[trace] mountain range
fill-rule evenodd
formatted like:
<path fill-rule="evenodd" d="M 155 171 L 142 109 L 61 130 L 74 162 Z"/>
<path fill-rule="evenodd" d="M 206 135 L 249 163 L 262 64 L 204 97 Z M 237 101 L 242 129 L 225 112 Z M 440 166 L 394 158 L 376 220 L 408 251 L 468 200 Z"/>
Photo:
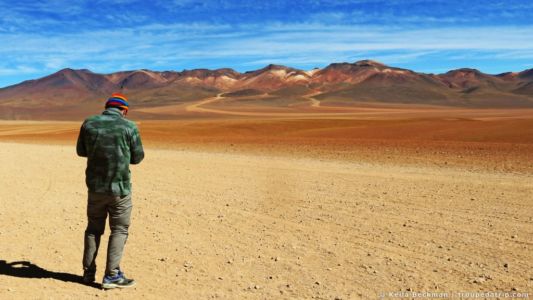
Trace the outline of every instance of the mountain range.
<path fill-rule="evenodd" d="M 386 103 L 486 108 L 510 108 L 533 107 L 533 69 L 492 75 L 468 68 L 454 70 L 441 74 L 429 74 L 388 66 L 372 60 L 363 60 L 353 63 L 333 63 L 324 68 L 307 71 L 279 65 L 269 65 L 261 69 L 243 73 L 227 68 L 213 70 L 203 69 L 161 72 L 146 70 L 122 71 L 109 74 L 98 74 L 85 69 L 64 69 L 43 78 L 26 81 L 0 89 L 0 119 L 34 118 L 36 114 L 53 111 L 57 115 L 80 111 L 84 107 L 100 107 L 105 99 L 113 92 L 122 92 L 128 96 L 133 106 L 142 107 L 156 107 L 197 101 L 217 95 L 237 101 L 262 96 L 267 103 L 271 99 L 273 105 L 288 105 L 310 94 L 325 105 L 388 104 Z"/>

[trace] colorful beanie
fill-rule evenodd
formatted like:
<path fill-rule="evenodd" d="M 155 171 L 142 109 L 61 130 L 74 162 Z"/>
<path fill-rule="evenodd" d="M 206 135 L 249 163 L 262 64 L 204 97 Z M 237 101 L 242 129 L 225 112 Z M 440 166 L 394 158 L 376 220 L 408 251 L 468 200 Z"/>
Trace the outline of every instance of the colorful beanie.
<path fill-rule="evenodd" d="M 122 94 L 118 93 L 113 93 L 111 97 L 107 100 L 105 107 L 105 108 L 114 107 L 120 108 L 127 111 L 129 107 L 128 101 L 126 97 Z"/>

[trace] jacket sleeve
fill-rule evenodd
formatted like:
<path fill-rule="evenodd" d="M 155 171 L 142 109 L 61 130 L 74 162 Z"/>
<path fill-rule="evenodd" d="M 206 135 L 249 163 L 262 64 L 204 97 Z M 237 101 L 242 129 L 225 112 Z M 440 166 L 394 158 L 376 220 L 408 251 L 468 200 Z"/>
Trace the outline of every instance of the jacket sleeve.
<path fill-rule="evenodd" d="M 83 123 L 80 129 L 79 135 L 78 137 L 77 144 L 76 148 L 78 156 L 85 157 L 87 157 L 87 151 L 85 143 L 85 123 Z"/>
<path fill-rule="evenodd" d="M 144 152 L 142 143 L 139 131 L 137 127 L 138 126 L 134 126 L 132 133 L 132 135 L 130 141 L 130 148 L 131 156 L 130 163 L 133 164 L 138 164 L 143 160 L 144 156 Z"/>

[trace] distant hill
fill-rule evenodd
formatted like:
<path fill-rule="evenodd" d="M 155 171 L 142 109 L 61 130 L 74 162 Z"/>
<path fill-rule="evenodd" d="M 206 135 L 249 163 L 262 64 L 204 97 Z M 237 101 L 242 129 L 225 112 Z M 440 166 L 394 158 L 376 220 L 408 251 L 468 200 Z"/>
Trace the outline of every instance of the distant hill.
<path fill-rule="evenodd" d="M 259 95 L 267 96 L 264 101 L 286 97 L 296 98 L 311 94 L 325 105 L 329 103 L 341 103 L 345 105 L 356 105 L 361 102 L 419 104 L 484 108 L 502 108 L 533 107 L 533 69 L 513 73 L 509 72 L 495 75 L 486 74 L 474 69 L 459 69 L 436 75 L 415 72 L 410 70 L 391 67 L 369 59 L 352 63 L 334 63 L 324 68 L 305 71 L 279 65 L 270 65 L 258 70 L 242 73 L 227 68 L 214 70 L 202 69 L 158 72 L 147 70 L 124 71 L 108 74 L 98 74 L 85 69 L 78 70 L 64 69 L 43 78 L 27 81 L 0 89 L 0 119 L 31 119 L 37 115 L 61 119 L 64 114 L 83 115 L 85 109 L 92 109 L 102 106 L 102 102 L 113 92 L 119 91 L 124 93 L 131 99 L 132 105 L 139 107 L 154 107 L 191 102 L 221 94 L 225 97 L 253 97 Z M 273 105 L 286 102 L 274 100 Z"/>

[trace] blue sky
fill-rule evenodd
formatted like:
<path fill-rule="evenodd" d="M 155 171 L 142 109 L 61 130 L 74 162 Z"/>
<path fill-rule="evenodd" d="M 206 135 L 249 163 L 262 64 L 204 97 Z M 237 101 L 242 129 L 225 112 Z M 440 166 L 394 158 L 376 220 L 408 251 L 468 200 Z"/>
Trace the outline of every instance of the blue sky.
<path fill-rule="evenodd" d="M 290 1 L 166 0 L 32 0 L 0 1 L 0 87 L 43 76 L 65 68 L 88 69 L 100 73 L 137 69 L 172 70 L 231 67 L 239 71 L 253 70 L 272 63 L 307 69 L 325 66 L 332 62 L 351 62 L 363 59 L 374 59 L 390 65 L 431 73 L 441 73 L 458 67 L 472 67 L 488 73 L 525 70 L 533 66 L 533 2 L 522 0 L 486 1 L 466 0 L 294 0 Z"/>

